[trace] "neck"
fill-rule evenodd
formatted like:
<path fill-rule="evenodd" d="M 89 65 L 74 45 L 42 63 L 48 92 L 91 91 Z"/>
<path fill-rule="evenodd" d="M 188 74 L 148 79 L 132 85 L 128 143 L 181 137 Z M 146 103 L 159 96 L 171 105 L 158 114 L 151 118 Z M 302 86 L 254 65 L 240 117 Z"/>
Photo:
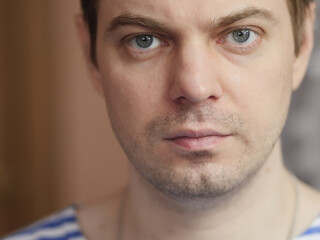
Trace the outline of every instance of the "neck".
<path fill-rule="evenodd" d="M 191 239 L 220 239 L 229 240 L 238 239 L 277 239 L 282 240 L 286 239 L 289 230 L 294 207 L 294 188 L 289 174 L 282 164 L 281 147 L 279 142 L 268 160 L 258 171 L 255 175 L 238 189 L 223 196 L 208 200 L 184 201 L 179 201 L 171 198 L 160 192 L 143 179 L 134 169 L 131 169 L 131 176 L 130 187 L 127 200 L 125 204 L 126 213 L 125 215 L 123 239 L 133 239 L 133 235 L 138 239 L 182 239 L 186 240 Z M 267 231 L 265 226 L 274 231 Z"/>

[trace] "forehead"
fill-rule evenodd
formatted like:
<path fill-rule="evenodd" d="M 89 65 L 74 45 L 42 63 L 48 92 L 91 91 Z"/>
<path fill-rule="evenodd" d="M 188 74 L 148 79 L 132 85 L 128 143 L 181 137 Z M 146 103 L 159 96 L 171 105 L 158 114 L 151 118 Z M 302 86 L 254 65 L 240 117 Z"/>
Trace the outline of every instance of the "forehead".
<path fill-rule="evenodd" d="M 290 18 L 286 0 L 245 0 L 241 1 L 237 0 L 179 0 L 180 1 L 172 0 L 100 0 L 99 11 L 99 21 L 106 23 L 116 17 L 123 14 L 137 14 L 156 19 L 162 22 L 164 22 L 170 25 L 183 25 L 188 26 L 188 24 L 201 23 L 215 19 L 247 8 L 253 8 L 251 7 L 268 10 L 273 13 L 276 18 L 286 21 Z"/>

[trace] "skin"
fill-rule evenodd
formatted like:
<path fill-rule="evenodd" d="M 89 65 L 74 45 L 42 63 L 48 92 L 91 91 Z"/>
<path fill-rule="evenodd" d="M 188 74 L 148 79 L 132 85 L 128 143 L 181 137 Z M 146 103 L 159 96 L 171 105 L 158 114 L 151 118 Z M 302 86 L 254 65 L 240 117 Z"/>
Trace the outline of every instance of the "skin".
<path fill-rule="evenodd" d="M 300 85 L 306 70 L 313 43 L 314 4 L 310 6 L 305 24 L 305 33 L 299 56 L 295 56 L 292 30 L 286 2 L 273 0 L 264 1 L 206 0 L 199 2 L 190 0 L 174 1 L 152 0 L 101 0 L 98 15 L 97 52 L 97 65 L 90 60 L 90 41 L 88 29 L 79 15 L 77 21 L 78 30 L 94 85 L 99 93 L 105 98 L 113 130 L 132 164 L 128 190 L 113 197 L 85 205 L 77 212 L 84 232 L 91 239 L 113 239 L 119 227 L 116 220 L 119 214 L 121 195 L 125 194 L 124 221 L 122 225 L 122 239 L 286 239 L 292 217 L 295 200 L 293 181 L 282 163 L 280 135 L 286 120 L 292 92 Z M 318 193 L 299 182 L 301 197 L 298 222 L 293 234 L 300 234 L 320 210 Z M 272 18 L 253 16 L 219 27 L 211 23 L 217 20 L 248 8 L 262 9 L 272 14 Z M 132 24 L 110 29 L 110 25 L 118 16 L 130 16 L 147 18 L 167 27 L 163 30 L 157 30 Z M 201 147 L 195 138 L 177 141 L 176 132 L 186 131 L 199 134 L 208 130 L 218 132 L 224 137 L 215 136 L 214 141 Z M 134 36 L 148 34 L 158 37 L 152 49 L 137 49 Z M 249 43 L 240 44 L 233 41 L 232 31 L 243 28 L 252 30 Z M 265 232 L 265 226 L 274 231 Z"/>

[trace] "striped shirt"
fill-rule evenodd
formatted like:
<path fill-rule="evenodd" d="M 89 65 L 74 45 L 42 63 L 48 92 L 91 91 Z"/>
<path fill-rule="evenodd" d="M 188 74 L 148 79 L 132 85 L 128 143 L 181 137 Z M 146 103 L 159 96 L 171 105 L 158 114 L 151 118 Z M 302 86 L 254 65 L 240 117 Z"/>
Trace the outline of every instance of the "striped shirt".
<path fill-rule="evenodd" d="M 87 240 L 82 232 L 76 216 L 76 206 L 71 206 L 58 213 L 48 217 L 26 228 L 15 233 L 0 239 L 1 240 Z M 320 240 L 320 214 L 312 223 L 306 231 L 299 236 L 292 240 Z"/>
<path fill-rule="evenodd" d="M 64 209 L 60 212 L 52 215 L 46 218 L 10 235 L 0 239 L 1 240 L 86 240 L 86 239 L 81 231 L 76 215 L 76 206 L 71 206 Z"/>
<path fill-rule="evenodd" d="M 292 240 L 320 240 L 320 215 L 318 215 L 318 216 L 311 224 L 306 231 L 297 237 Z"/>

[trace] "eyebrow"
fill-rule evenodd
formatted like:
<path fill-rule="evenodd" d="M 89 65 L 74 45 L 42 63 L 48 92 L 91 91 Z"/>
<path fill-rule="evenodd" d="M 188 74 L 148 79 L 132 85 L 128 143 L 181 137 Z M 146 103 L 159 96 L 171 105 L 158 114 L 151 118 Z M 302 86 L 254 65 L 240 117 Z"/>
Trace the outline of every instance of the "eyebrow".
<path fill-rule="evenodd" d="M 244 19 L 251 18 L 256 18 L 268 21 L 276 25 L 279 21 L 279 19 L 275 17 L 275 16 L 270 10 L 259 8 L 253 7 L 249 7 L 242 10 L 231 13 L 229 15 L 215 19 L 212 22 L 212 28 L 217 28 L 227 26 Z"/>
<path fill-rule="evenodd" d="M 117 30 L 122 27 L 127 26 L 137 26 L 149 29 L 153 31 L 157 31 L 174 32 L 171 28 L 149 17 L 127 13 L 126 13 L 114 18 L 113 18 L 105 32 L 107 33 L 111 33 Z M 275 16 L 270 10 L 259 8 L 253 7 L 249 7 L 244 9 L 230 13 L 229 15 L 213 19 L 210 25 L 210 28 L 219 28 L 227 26 L 235 23 L 241 20 L 249 18 L 256 18 L 266 20 L 270 22 L 275 24 L 280 21 Z"/>
<path fill-rule="evenodd" d="M 142 16 L 143 15 L 125 14 L 120 15 L 120 16 L 113 18 L 106 32 L 113 32 L 124 26 L 139 26 L 145 28 L 147 28 L 154 31 L 170 31 L 172 30 L 168 27 L 151 18 Z"/>

